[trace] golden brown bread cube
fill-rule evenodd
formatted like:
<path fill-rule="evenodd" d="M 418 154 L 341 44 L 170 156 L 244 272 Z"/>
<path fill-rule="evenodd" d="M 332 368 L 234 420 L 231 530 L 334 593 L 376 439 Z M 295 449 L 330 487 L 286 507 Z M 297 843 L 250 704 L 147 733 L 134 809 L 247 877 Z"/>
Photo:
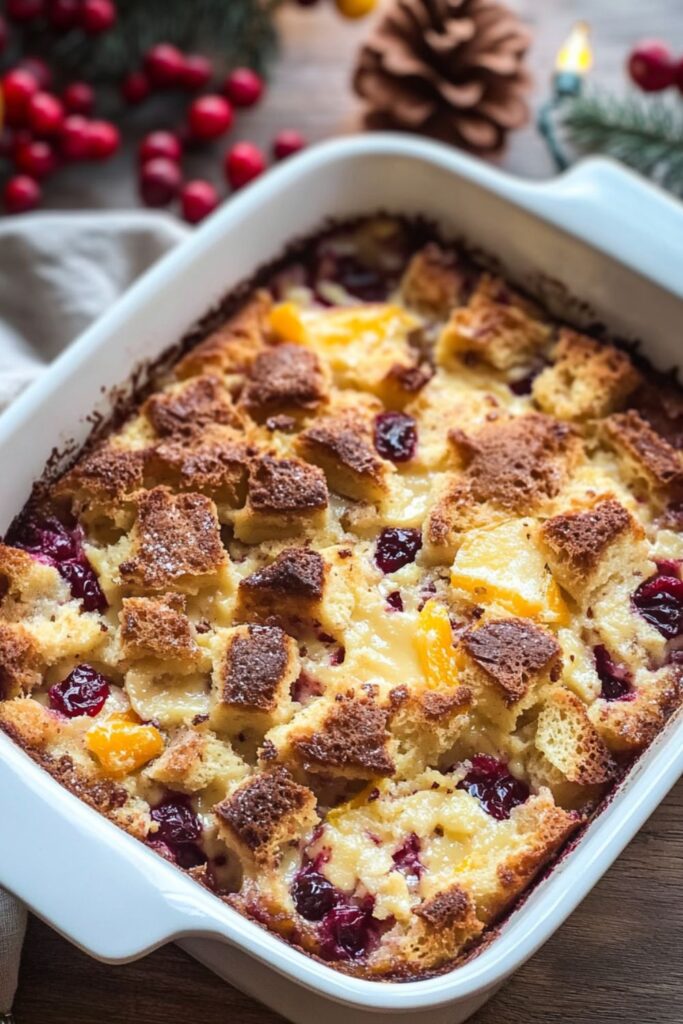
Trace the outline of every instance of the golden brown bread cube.
<path fill-rule="evenodd" d="M 313 829 L 318 821 L 315 796 L 309 789 L 296 783 L 286 769 L 280 766 L 250 778 L 237 787 L 221 802 L 214 807 L 219 836 L 229 848 L 236 852 L 247 870 L 274 867 L 284 847 L 298 842 Z"/>
<path fill-rule="evenodd" d="M 310 620 L 316 616 L 322 602 L 328 568 L 324 559 L 318 552 L 305 548 L 286 548 L 272 562 L 241 580 L 239 584 L 237 606 L 235 614 L 238 621 L 288 621 L 292 619 Z"/>
<path fill-rule="evenodd" d="M 165 590 L 189 581 L 194 584 L 208 583 L 227 564 L 227 556 L 220 539 L 220 529 L 214 503 L 203 495 L 191 493 L 176 495 L 163 486 L 138 495 L 136 502 L 137 516 L 132 533 L 132 555 L 119 565 L 119 574 L 124 583 L 149 590 Z"/>
<path fill-rule="evenodd" d="M 587 786 L 606 783 L 614 778 L 617 766 L 604 742 L 590 720 L 583 702 L 567 689 L 558 687 L 549 694 L 538 717 L 534 742 L 536 748 L 543 756 L 567 781 Z"/>
<path fill-rule="evenodd" d="M 31 634 L 20 624 L 12 624 L 0 622 L 0 701 L 7 700 L 20 695 L 29 693 L 42 682 L 42 661 L 39 648 Z"/>
<path fill-rule="evenodd" d="M 603 437 L 616 452 L 620 461 L 620 465 L 629 484 L 638 494 L 656 500 L 665 500 L 674 496 L 680 498 L 683 488 L 683 459 L 680 453 L 663 437 L 654 430 L 634 409 L 615 414 L 606 419 L 602 426 Z"/>
<path fill-rule="evenodd" d="M 218 731 L 233 734 L 250 727 L 262 733 L 277 723 L 286 720 L 292 713 L 291 688 L 301 671 L 297 643 L 278 626 L 249 624 L 223 631 L 215 646 L 211 724 Z"/>
<path fill-rule="evenodd" d="M 365 421 L 351 414 L 347 413 L 319 418 L 298 436 L 296 446 L 298 453 L 306 460 L 320 467 L 324 472 L 331 490 L 358 501 L 373 502 L 380 501 L 387 493 L 386 477 L 390 466 L 378 455 L 372 443 L 372 435 Z"/>
<path fill-rule="evenodd" d="M 143 405 L 142 410 L 159 438 L 168 438 L 193 434 L 207 427 L 218 424 L 238 430 L 244 429 L 244 421 L 234 405 L 230 391 L 220 377 L 207 373 L 170 386 L 163 391 L 154 393 Z"/>
<path fill-rule="evenodd" d="M 328 398 L 329 386 L 317 354 L 297 344 L 284 343 L 265 350 L 257 356 L 250 369 L 239 403 L 252 417 L 260 422 L 273 415 L 284 414 L 297 418 L 314 411 Z"/>
<path fill-rule="evenodd" d="M 258 291 L 242 306 L 240 310 L 191 349 L 175 366 L 176 376 L 180 379 L 207 373 L 230 376 L 242 376 L 268 342 L 268 316 L 273 303 L 268 291 Z"/>
<path fill-rule="evenodd" d="M 359 696 L 352 691 L 314 701 L 289 724 L 272 730 L 267 737 L 267 743 L 279 759 L 301 768 L 310 773 L 350 779 L 367 779 L 394 774 L 395 766 L 389 750 L 389 712 L 369 696 Z"/>
<path fill-rule="evenodd" d="M 178 792 L 193 794 L 211 788 L 221 787 L 225 791 L 249 774 L 249 767 L 234 751 L 227 741 L 219 738 L 205 727 L 183 728 L 177 732 L 161 756 L 151 763 L 145 770 L 145 776 L 154 782 L 160 783 Z"/>
<path fill-rule="evenodd" d="M 121 652 L 125 659 L 132 660 L 151 658 L 174 663 L 176 671 L 193 671 L 202 657 L 193 628 L 185 612 L 186 600 L 184 595 L 169 593 L 155 597 L 124 597 L 119 615 Z"/>
<path fill-rule="evenodd" d="M 234 521 L 235 536 L 243 542 L 252 544 L 280 537 L 292 536 L 303 531 L 322 528 L 327 518 L 328 492 L 325 476 L 321 469 L 296 459 L 279 459 L 267 454 L 252 460 L 249 470 L 246 505 L 235 514 Z"/>
<path fill-rule="evenodd" d="M 461 262 L 455 253 L 445 250 L 435 243 L 429 243 L 412 257 L 401 281 L 401 293 L 406 304 L 421 313 L 437 319 L 445 319 L 452 308 L 462 300 L 467 274 Z"/>
<path fill-rule="evenodd" d="M 614 346 L 598 342 L 587 336 L 563 327 L 553 354 L 553 365 L 545 369 L 533 382 L 532 391 L 533 397 L 542 410 L 563 419 L 578 420 L 601 417 L 618 410 L 639 385 L 641 378 L 628 355 Z"/>
<path fill-rule="evenodd" d="M 533 305 L 515 294 L 499 279 L 485 275 L 466 306 L 461 306 L 453 311 L 439 338 L 436 349 L 436 359 L 439 364 L 449 364 L 455 359 L 467 358 L 481 361 L 497 370 L 504 371 L 520 366 L 529 365 L 548 344 L 551 338 L 551 327 L 542 321 Z"/>

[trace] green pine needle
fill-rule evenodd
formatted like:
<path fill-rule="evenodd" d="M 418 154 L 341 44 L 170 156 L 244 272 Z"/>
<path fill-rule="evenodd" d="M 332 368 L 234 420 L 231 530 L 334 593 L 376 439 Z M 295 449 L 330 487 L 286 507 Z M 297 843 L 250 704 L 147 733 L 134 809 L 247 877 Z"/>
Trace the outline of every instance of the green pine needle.
<path fill-rule="evenodd" d="M 141 67 L 145 51 L 158 42 L 172 43 L 187 52 L 201 52 L 215 57 L 225 66 L 248 65 L 262 72 L 275 47 L 276 39 L 273 15 L 282 0 L 116 0 L 117 21 L 113 29 L 99 36 L 87 36 L 77 29 L 59 35 L 41 22 L 28 25 L 21 32 L 21 49 L 47 58 L 66 80 L 76 77 L 102 84 L 116 85 L 127 72 Z"/>
<path fill-rule="evenodd" d="M 558 114 L 564 137 L 574 149 L 583 154 L 594 153 L 610 156 L 628 165 L 678 195 L 683 196 L 683 102 L 677 94 L 673 100 L 658 97 L 650 98 L 636 94 L 618 98 L 602 92 L 593 92 L 564 102 Z"/>

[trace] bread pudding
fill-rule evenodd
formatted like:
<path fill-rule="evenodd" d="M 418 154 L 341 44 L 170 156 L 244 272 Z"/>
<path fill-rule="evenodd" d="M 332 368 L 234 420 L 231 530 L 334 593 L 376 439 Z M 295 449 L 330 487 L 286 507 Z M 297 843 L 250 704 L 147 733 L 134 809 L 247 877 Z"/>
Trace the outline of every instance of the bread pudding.
<path fill-rule="evenodd" d="M 292 944 L 341 970 L 372 979 L 413 979 L 447 969 L 470 953 L 598 806 L 680 703 L 683 623 L 683 396 L 673 378 L 663 378 L 628 350 L 558 322 L 536 302 L 422 225 L 383 217 L 329 230 L 293 252 L 203 322 L 172 367 L 117 425 L 98 435 L 60 478 L 43 480 L 0 546 L 0 726 L 66 787 L 226 902 Z"/>

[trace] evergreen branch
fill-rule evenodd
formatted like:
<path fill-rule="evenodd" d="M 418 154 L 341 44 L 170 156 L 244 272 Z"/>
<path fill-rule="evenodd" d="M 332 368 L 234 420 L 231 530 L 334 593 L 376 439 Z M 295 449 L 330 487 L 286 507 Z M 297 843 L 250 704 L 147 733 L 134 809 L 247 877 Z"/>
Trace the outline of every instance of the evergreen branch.
<path fill-rule="evenodd" d="M 651 99 L 636 94 L 625 97 L 616 97 L 600 92 L 594 92 L 563 102 L 559 111 L 559 121 L 566 141 L 576 150 L 582 153 L 596 153 L 611 156 L 654 180 L 677 195 L 683 196 L 683 106 L 678 98 L 672 102 L 658 97 Z"/>
<path fill-rule="evenodd" d="M 282 0 L 116 0 L 117 22 L 113 29 L 99 37 L 88 37 L 76 29 L 57 35 L 44 24 L 27 25 L 22 34 L 22 50 L 43 56 L 60 69 L 65 78 L 84 77 L 97 83 L 118 83 L 127 72 L 141 67 L 145 52 L 157 42 L 169 42 L 187 51 L 198 51 L 214 57 L 227 67 L 244 64 L 262 72 L 275 49 L 277 39 L 272 16 Z"/>

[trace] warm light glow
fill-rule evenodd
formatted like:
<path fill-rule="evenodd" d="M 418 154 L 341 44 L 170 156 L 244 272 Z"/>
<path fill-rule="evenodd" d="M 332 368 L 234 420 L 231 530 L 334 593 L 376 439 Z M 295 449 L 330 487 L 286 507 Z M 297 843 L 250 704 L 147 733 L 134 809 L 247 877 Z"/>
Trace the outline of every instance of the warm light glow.
<path fill-rule="evenodd" d="M 558 54 L 555 67 L 558 72 L 571 72 L 582 75 L 589 71 L 593 63 L 592 50 L 590 44 L 590 30 L 587 22 L 579 22 L 574 27 Z"/>

